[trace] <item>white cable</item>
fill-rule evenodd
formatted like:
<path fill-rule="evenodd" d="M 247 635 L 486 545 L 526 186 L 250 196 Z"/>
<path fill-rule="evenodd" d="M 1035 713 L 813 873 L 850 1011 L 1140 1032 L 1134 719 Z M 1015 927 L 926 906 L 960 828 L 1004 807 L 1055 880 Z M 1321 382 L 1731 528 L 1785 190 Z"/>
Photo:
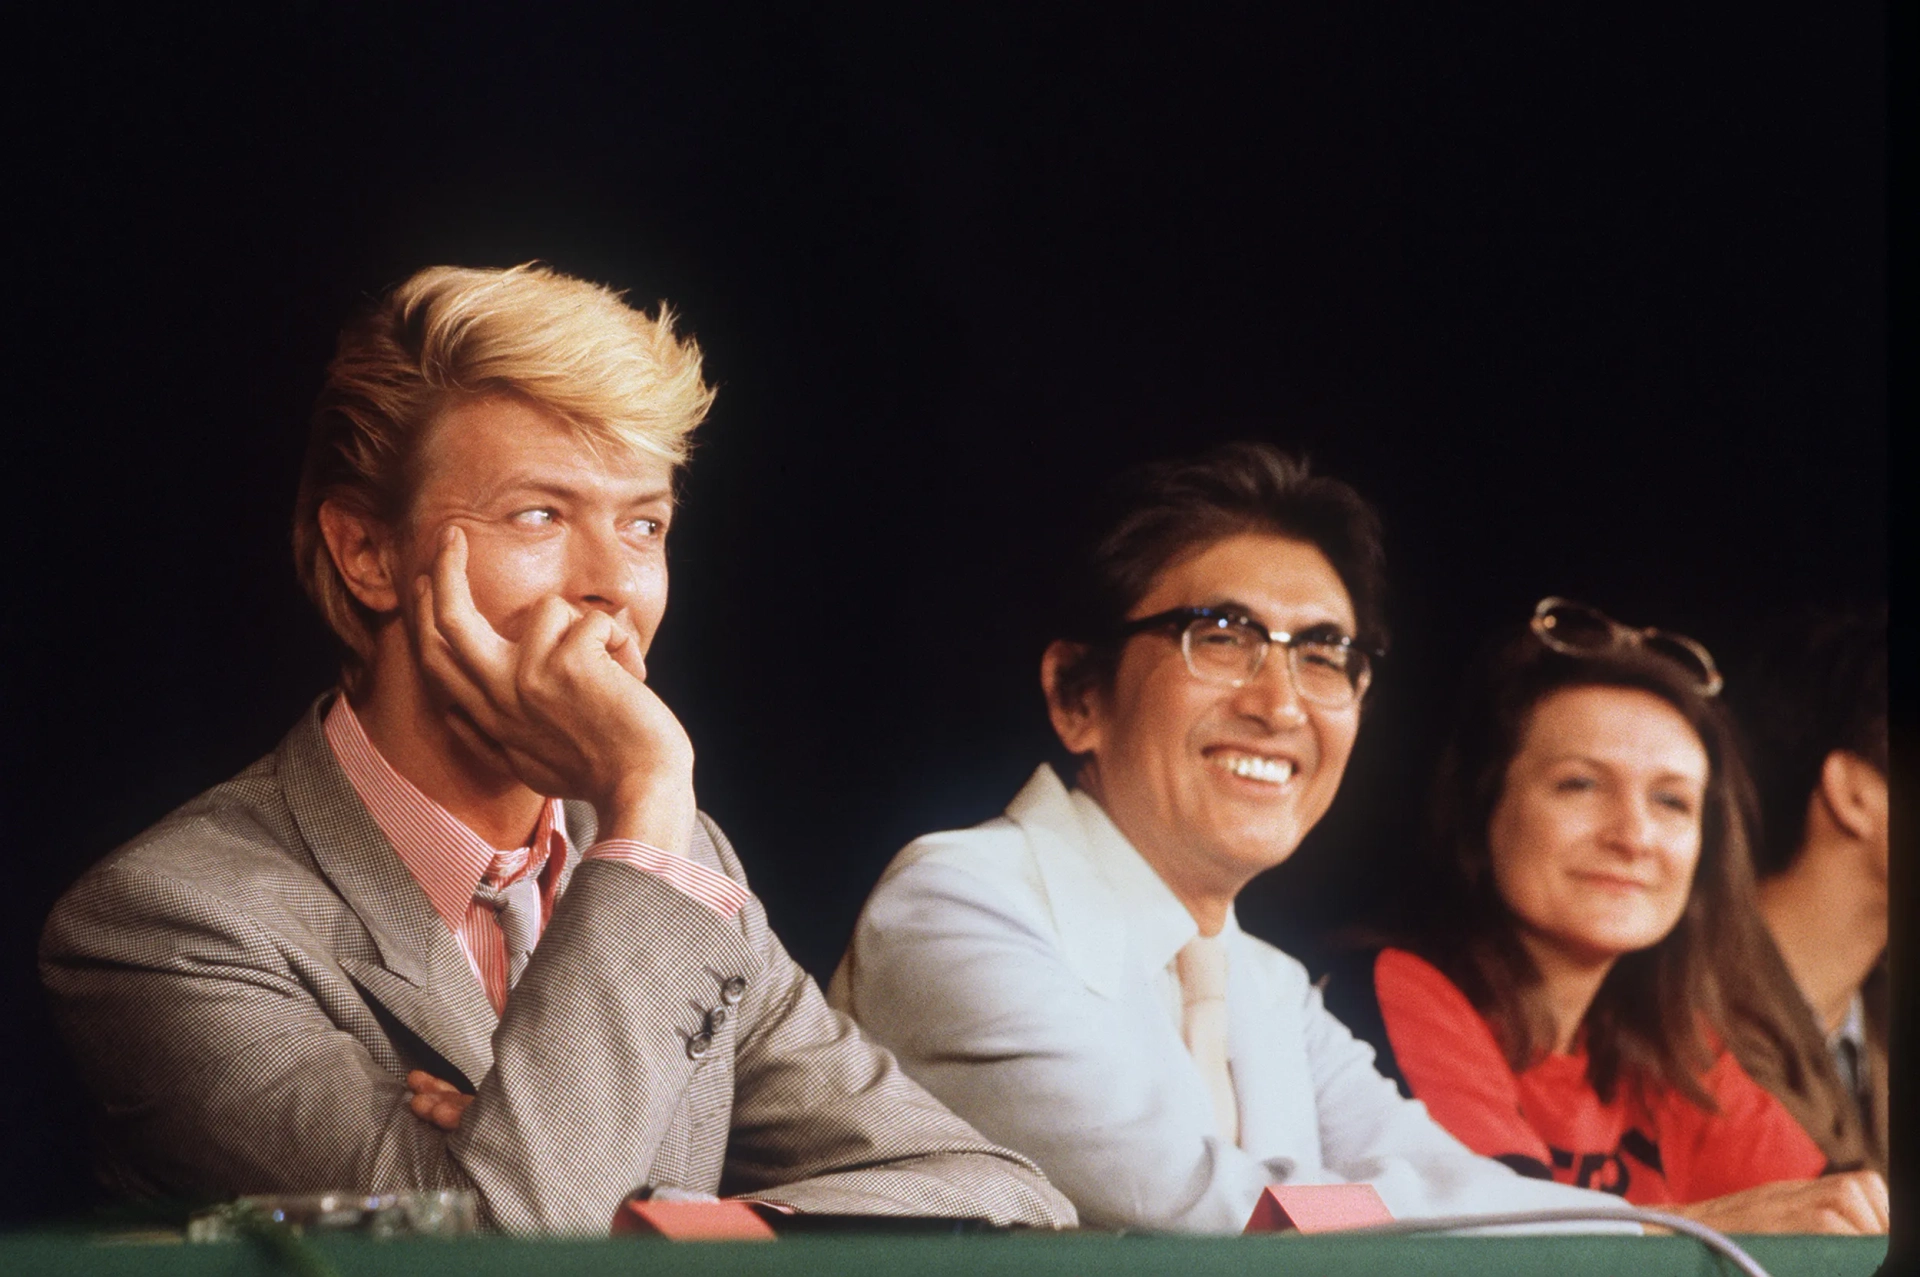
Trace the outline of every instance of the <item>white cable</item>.
<path fill-rule="evenodd" d="M 1340 1230 L 1324 1236 L 1390 1236 L 1437 1232 L 1469 1231 L 1483 1228 L 1535 1224 L 1601 1221 L 1626 1221 L 1663 1227 L 1692 1237 L 1726 1257 L 1750 1277 L 1770 1277 L 1766 1270 L 1747 1252 L 1723 1234 L 1709 1226 L 1687 1218 L 1656 1211 L 1627 1207 L 1618 1209 L 1574 1208 L 1423 1218 Z"/>

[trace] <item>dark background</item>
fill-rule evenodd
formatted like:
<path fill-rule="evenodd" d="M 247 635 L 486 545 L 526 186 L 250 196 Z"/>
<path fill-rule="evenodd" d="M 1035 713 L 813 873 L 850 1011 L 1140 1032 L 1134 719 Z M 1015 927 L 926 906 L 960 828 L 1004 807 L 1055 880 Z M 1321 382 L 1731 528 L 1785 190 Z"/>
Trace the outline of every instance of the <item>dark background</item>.
<path fill-rule="evenodd" d="M 794 954 L 824 977 L 881 865 L 910 836 L 996 814 L 1047 748 L 1032 615 L 1073 497 L 1123 463 L 1250 435 L 1297 447 L 1377 501 L 1388 527 L 1396 637 L 1341 799 L 1292 862 L 1251 887 L 1242 910 L 1251 928 L 1312 959 L 1332 929 L 1377 905 L 1397 878 L 1459 666 L 1484 634 L 1554 592 L 1699 637 L 1736 670 L 1757 624 L 1792 604 L 1877 597 L 1887 574 L 1885 29 L 1878 6 L 1826 6 L 1804 15 L 1517 5 L 1394 15 L 1082 10 L 811 15 L 726 5 L 604 18 L 295 5 L 295 16 L 115 16 L 50 5 L 16 18 L 9 79 L 10 353 L 2 722 L 12 863 L 0 971 L 12 1042 L 5 1222 L 58 1214 L 84 1199 L 77 1102 L 39 1003 L 31 947 L 53 897 L 89 863 L 168 809 L 267 751 L 333 674 L 328 640 L 292 581 L 286 531 L 306 411 L 346 309 L 427 262 L 504 265 L 535 257 L 678 308 L 721 388 L 673 539 L 674 603 L 650 664 L 695 739 L 702 802 L 731 833 Z"/>

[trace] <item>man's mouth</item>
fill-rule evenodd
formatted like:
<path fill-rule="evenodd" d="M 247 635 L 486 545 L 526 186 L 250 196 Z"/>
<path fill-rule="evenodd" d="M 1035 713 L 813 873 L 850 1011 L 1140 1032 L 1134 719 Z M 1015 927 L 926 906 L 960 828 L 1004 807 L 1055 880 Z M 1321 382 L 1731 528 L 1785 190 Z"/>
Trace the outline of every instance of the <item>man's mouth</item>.
<path fill-rule="evenodd" d="M 1241 778 L 1279 786 L 1285 786 L 1295 774 L 1296 766 L 1293 760 L 1257 754 L 1231 749 L 1218 749 L 1205 754 L 1208 764 Z"/>

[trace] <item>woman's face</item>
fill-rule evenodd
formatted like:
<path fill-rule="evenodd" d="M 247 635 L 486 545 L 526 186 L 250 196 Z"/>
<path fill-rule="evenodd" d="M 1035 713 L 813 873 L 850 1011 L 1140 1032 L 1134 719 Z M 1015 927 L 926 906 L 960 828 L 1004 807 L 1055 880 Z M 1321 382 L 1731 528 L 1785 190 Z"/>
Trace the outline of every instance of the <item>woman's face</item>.
<path fill-rule="evenodd" d="M 1588 686 L 1556 690 L 1536 704 L 1508 770 L 1488 831 L 1494 881 L 1535 958 L 1584 967 L 1607 966 L 1623 954 L 1652 946 L 1675 926 L 1684 909 L 1700 853 L 1703 798 L 1709 775 L 1708 756 L 1695 730 L 1671 704 L 1650 692 L 1620 687 Z"/>

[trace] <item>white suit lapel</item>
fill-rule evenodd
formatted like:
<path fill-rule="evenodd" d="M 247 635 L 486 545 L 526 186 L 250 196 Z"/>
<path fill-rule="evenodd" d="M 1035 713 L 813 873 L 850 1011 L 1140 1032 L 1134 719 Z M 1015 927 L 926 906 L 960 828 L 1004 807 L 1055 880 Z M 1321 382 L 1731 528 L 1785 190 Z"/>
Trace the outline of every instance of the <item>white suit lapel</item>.
<path fill-rule="evenodd" d="M 1090 989 L 1116 1001 L 1125 999 L 1129 975 L 1128 913 L 1089 852 L 1089 832 L 1067 789 L 1049 765 L 1043 764 L 1007 808 L 1007 816 L 1023 830 L 1037 866 L 1064 955 L 1073 969 Z"/>
<path fill-rule="evenodd" d="M 1158 978 L 1177 951 L 1199 932 L 1186 908 L 1095 802 L 1083 793 L 1069 793 L 1051 767 L 1042 765 L 1008 807 L 1005 815 L 1026 834 L 1068 963 L 1095 993 L 1121 1001 L 1130 997 L 1133 984 Z"/>

